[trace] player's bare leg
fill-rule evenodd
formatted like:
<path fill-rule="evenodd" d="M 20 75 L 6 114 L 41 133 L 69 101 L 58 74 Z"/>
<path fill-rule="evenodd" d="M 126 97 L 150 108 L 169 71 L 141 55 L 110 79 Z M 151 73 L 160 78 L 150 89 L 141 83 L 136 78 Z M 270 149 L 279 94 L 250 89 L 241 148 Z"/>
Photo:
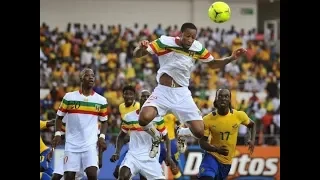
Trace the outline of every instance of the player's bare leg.
<path fill-rule="evenodd" d="M 128 166 L 124 166 L 122 167 L 121 167 L 118 180 L 130 180 L 132 175 L 131 172 L 130 168 L 126 167 Z"/>
<path fill-rule="evenodd" d="M 51 180 L 61 180 L 61 179 L 63 176 L 59 174 L 54 173 L 52 177 L 51 176 Z"/>
<path fill-rule="evenodd" d="M 64 179 L 67 180 L 74 180 L 75 178 L 76 172 L 67 171 L 65 172 L 64 173 Z"/>
<path fill-rule="evenodd" d="M 188 127 L 184 128 L 185 127 L 179 127 L 177 130 L 178 138 L 178 149 L 180 153 L 184 153 L 184 152 L 186 149 L 186 145 L 185 138 L 188 137 L 194 137 L 198 139 L 200 139 L 204 134 L 204 125 L 202 120 L 195 120 L 193 121 L 187 121 L 187 123 Z"/>
<path fill-rule="evenodd" d="M 87 177 L 88 180 L 97 180 L 98 175 L 97 170 L 98 170 L 97 167 L 93 166 L 91 166 L 85 169 L 85 170 Z"/>
<path fill-rule="evenodd" d="M 182 175 L 180 170 L 178 166 L 175 161 L 171 159 L 170 168 L 171 171 L 174 177 L 174 179 L 179 179 L 181 176 Z"/>
<path fill-rule="evenodd" d="M 143 107 L 139 115 L 139 124 L 144 130 L 145 131 L 153 137 L 153 141 L 149 156 L 152 158 L 154 158 L 158 152 L 159 147 L 162 137 L 160 133 L 156 129 L 152 123 L 150 123 L 157 115 L 158 113 L 156 108 L 151 106 L 145 106 L 147 107 Z"/>

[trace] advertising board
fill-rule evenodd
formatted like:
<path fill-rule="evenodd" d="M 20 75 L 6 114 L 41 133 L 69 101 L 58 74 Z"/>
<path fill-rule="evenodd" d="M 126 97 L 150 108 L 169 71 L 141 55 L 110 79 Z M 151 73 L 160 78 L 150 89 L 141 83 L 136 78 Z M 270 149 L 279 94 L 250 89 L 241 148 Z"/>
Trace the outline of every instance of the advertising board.
<path fill-rule="evenodd" d="M 254 153 L 250 156 L 248 153 L 248 147 L 242 146 L 237 146 L 236 154 L 233 160 L 231 168 L 229 173 L 228 180 L 280 180 L 280 146 L 259 146 L 255 147 Z M 199 171 L 199 167 L 202 160 L 202 156 L 203 150 L 200 149 L 199 146 L 189 146 L 186 152 L 180 155 L 180 168 L 182 170 L 184 177 L 181 179 L 188 180 L 193 180 L 197 179 L 197 175 Z M 109 145 L 103 156 L 103 166 L 99 174 L 99 180 L 106 180 L 115 179 L 113 176 L 113 172 L 117 162 L 111 163 L 109 159 L 112 155 L 114 151 L 114 145 Z M 63 156 L 63 149 L 56 149 L 54 159 L 54 166 L 62 154 Z M 173 179 L 171 171 L 163 164 L 164 169 L 167 179 Z M 134 179 L 139 179 L 137 175 Z M 123 148 L 126 149 L 127 147 Z"/>

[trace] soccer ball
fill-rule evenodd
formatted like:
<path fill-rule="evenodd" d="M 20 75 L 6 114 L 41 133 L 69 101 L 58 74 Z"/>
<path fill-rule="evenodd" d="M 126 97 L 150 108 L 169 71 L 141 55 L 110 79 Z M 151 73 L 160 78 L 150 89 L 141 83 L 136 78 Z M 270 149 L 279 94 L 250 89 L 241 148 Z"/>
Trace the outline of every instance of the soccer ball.
<path fill-rule="evenodd" d="M 229 6 L 229 5 L 224 2 L 215 2 L 209 7 L 208 11 L 208 15 L 211 20 L 216 23 L 223 23 L 229 20 L 231 16 L 231 10 Z"/>

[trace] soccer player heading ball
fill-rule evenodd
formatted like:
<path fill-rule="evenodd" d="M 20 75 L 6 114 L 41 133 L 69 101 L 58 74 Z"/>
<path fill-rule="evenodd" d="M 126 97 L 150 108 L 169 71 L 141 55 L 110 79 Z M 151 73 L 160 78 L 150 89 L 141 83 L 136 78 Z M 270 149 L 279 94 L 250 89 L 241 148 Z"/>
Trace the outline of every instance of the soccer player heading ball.
<path fill-rule="evenodd" d="M 220 59 L 215 59 L 205 47 L 200 42 L 195 39 L 197 34 L 197 27 L 192 23 L 184 23 L 181 27 L 181 33 L 179 37 L 162 36 L 151 43 L 145 40 L 140 42 L 138 47 L 134 51 L 134 57 L 141 57 L 150 54 L 158 55 L 160 66 L 156 77 L 158 84 L 148 99 L 143 106 L 139 116 L 139 125 L 153 137 L 153 145 L 150 153 L 150 157 L 154 157 L 158 152 L 158 147 L 161 139 L 161 135 L 150 122 L 158 115 L 163 116 L 168 112 L 172 112 L 182 123 L 187 124 L 190 128 L 181 128 L 178 132 L 178 136 L 187 134 L 192 135 L 197 138 L 203 137 L 204 133 L 204 126 L 202 117 L 200 111 L 193 100 L 190 90 L 188 89 L 190 77 L 195 60 L 197 60 L 208 64 L 210 68 L 216 69 L 224 67 L 227 64 L 235 60 L 242 55 L 246 53 L 245 49 L 241 48 L 234 51 L 231 56 Z M 178 140 L 180 149 L 182 149 L 184 142 Z"/>

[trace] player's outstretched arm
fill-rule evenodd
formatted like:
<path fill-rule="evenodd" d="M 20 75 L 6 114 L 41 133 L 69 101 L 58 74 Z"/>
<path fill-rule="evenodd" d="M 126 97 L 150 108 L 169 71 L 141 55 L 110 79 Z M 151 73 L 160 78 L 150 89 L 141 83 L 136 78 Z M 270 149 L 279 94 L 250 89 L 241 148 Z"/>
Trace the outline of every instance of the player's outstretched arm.
<path fill-rule="evenodd" d="M 147 55 L 148 53 L 147 49 L 149 44 L 149 41 L 145 40 L 140 42 L 139 43 L 139 44 L 135 49 L 133 53 L 133 55 L 135 58 L 139 58 Z"/>
<path fill-rule="evenodd" d="M 227 64 L 233 61 L 234 60 L 232 56 L 231 56 L 224 58 L 220 59 L 216 59 L 213 61 L 208 62 L 209 67 L 213 69 L 218 69 L 222 68 Z"/>
<path fill-rule="evenodd" d="M 222 68 L 227 64 L 237 59 L 242 55 L 246 53 L 246 50 L 244 48 L 240 48 L 236 50 L 232 53 L 232 55 L 231 56 L 224 58 L 220 59 L 216 59 L 212 61 L 209 61 L 208 63 L 210 68 L 214 69 L 218 69 Z"/>

